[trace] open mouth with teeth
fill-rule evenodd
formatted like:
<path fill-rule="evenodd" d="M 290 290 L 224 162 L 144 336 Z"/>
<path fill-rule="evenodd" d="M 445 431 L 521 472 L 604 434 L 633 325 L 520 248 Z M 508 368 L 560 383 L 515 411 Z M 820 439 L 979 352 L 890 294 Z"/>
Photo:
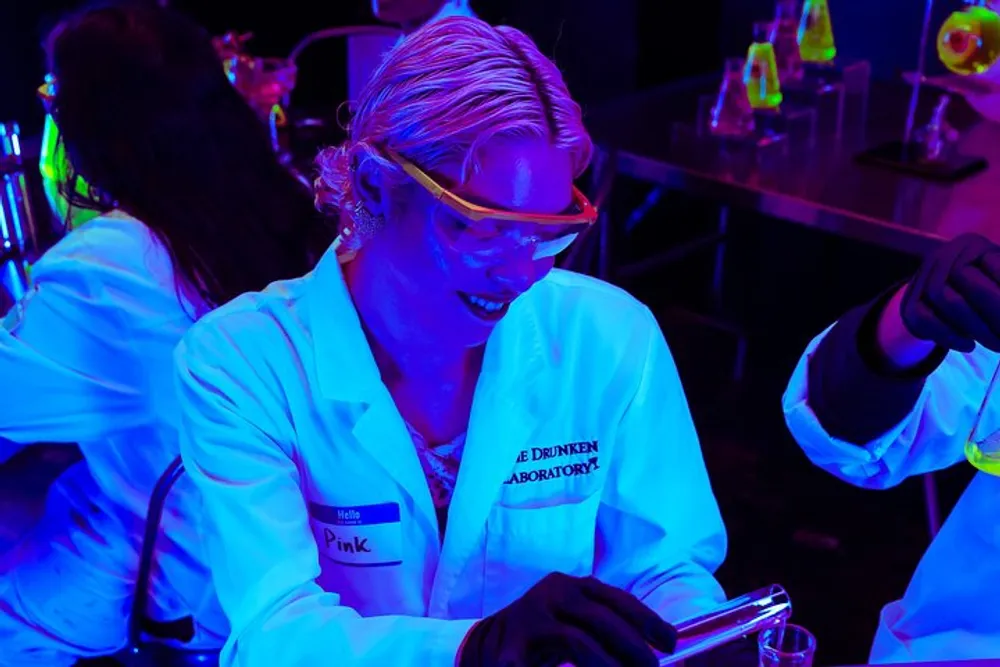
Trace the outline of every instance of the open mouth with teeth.
<path fill-rule="evenodd" d="M 494 322 L 502 318 L 506 313 L 510 304 L 510 300 L 499 300 L 495 297 L 489 297 L 458 292 L 459 297 L 471 312 L 479 318 L 487 321 Z"/>

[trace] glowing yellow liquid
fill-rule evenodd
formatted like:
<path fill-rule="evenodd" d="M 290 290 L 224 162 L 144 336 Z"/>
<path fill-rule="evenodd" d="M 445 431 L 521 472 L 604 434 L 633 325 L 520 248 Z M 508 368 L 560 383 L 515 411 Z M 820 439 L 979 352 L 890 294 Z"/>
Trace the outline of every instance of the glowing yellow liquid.
<path fill-rule="evenodd" d="M 799 53 L 802 61 L 812 63 L 829 63 L 833 61 L 836 55 L 836 50 L 827 0 L 806 0 L 804 6 L 798 33 Z"/>
<path fill-rule="evenodd" d="M 61 190 L 68 187 L 69 161 L 64 144 L 59 138 L 59 130 L 51 115 L 46 115 L 44 126 L 39 165 L 44 193 L 52 211 L 58 221 L 68 229 L 73 229 L 100 215 L 99 211 L 78 207 L 71 207 Z M 76 194 L 87 197 L 92 188 L 81 178 L 75 178 L 73 185 Z"/>
<path fill-rule="evenodd" d="M 744 76 L 744 81 L 750 106 L 755 109 L 777 109 L 781 104 L 783 97 L 781 91 L 774 49 L 772 43 L 753 43 L 749 48 Z"/>
<path fill-rule="evenodd" d="M 981 74 L 989 69 L 1000 57 L 1000 18 L 997 13 L 985 7 L 968 7 L 963 11 L 953 12 L 942 25 L 938 35 L 937 44 L 938 55 L 942 63 L 952 72 L 961 75 Z"/>
<path fill-rule="evenodd" d="M 1000 476 L 1000 453 L 989 454 L 982 451 L 978 445 L 971 441 L 967 441 L 965 448 L 965 454 L 968 461 L 976 468 L 991 475 Z"/>

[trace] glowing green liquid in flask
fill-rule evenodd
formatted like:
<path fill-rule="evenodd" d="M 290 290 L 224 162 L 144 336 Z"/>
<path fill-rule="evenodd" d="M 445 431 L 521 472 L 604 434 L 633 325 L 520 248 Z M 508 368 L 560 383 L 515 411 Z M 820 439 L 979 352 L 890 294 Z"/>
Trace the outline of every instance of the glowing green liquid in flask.
<path fill-rule="evenodd" d="M 798 33 L 798 43 L 801 58 L 803 62 L 824 64 L 832 62 L 837 54 L 827 0 L 806 0 L 804 5 Z"/>
<path fill-rule="evenodd" d="M 755 109 L 762 109 L 773 110 L 779 107 L 783 99 L 773 45 L 768 42 L 755 42 L 749 47 L 744 74 L 744 81 L 750 106 Z"/>
<path fill-rule="evenodd" d="M 940 60 L 951 72 L 961 75 L 969 75 L 982 74 L 993 66 L 1000 57 L 1000 18 L 991 8 L 980 6 L 971 6 L 962 11 L 957 11 L 951 14 L 942 25 L 937 40 L 937 49 Z"/>

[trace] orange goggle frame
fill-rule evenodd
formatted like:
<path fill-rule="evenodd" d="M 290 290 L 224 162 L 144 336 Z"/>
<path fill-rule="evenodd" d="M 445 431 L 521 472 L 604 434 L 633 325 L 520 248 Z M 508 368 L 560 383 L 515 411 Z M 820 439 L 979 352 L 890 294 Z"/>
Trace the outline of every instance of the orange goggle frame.
<path fill-rule="evenodd" d="M 414 164 L 394 151 L 383 149 L 387 156 L 436 199 L 464 217 L 476 222 L 487 219 L 543 225 L 591 225 L 598 219 L 598 210 L 574 184 L 572 194 L 573 198 L 572 212 L 557 214 L 529 213 L 491 208 L 470 202 L 451 192 Z"/>

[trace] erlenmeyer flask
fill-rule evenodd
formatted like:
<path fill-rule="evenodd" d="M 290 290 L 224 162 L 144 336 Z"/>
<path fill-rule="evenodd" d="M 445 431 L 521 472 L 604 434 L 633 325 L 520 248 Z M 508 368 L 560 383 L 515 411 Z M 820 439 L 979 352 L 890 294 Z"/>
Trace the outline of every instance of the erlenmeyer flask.
<path fill-rule="evenodd" d="M 754 41 L 749 48 L 744 71 L 744 81 L 750 106 L 755 109 L 777 109 L 780 105 L 783 98 L 780 87 L 780 81 L 776 61 L 774 48 L 769 40 L 770 36 L 767 32 L 768 24 L 755 24 L 754 29 Z"/>
<path fill-rule="evenodd" d="M 969 462 L 978 469 L 992 475 L 1000 476 L 1000 425 L 990 418 L 989 406 L 993 401 L 1000 400 L 1000 395 L 994 395 L 1000 376 L 1000 365 L 998 365 L 988 386 L 986 393 L 968 437 L 965 446 L 965 455 Z"/>
<path fill-rule="evenodd" d="M 744 60 L 740 58 L 728 58 L 725 62 L 724 74 L 716 101 L 711 110 L 709 129 L 712 135 L 728 137 L 740 137 L 750 135 L 754 130 L 754 118 L 743 79 Z"/>
<path fill-rule="evenodd" d="M 1000 18 L 994 10 L 987 6 L 978 4 L 952 13 L 943 23 L 938 35 L 937 44 L 938 55 L 943 65 L 955 74 L 964 75 L 982 74 L 1000 59 Z"/>
<path fill-rule="evenodd" d="M 827 0 L 805 0 L 798 32 L 798 42 L 801 61 L 812 63 L 831 63 L 837 54 Z"/>
<path fill-rule="evenodd" d="M 799 0 L 777 0 L 775 14 L 770 33 L 770 40 L 774 47 L 780 81 L 787 83 L 799 80 L 802 76 L 803 72 L 802 64 L 797 37 L 799 18 L 798 10 Z"/>

